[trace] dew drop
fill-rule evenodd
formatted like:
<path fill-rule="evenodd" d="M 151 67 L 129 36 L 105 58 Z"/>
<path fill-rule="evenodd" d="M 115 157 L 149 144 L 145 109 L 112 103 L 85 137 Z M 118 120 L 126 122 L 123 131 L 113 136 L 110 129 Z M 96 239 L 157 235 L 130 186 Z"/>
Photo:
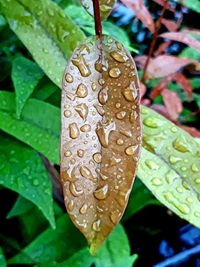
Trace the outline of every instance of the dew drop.
<path fill-rule="evenodd" d="M 100 91 L 98 95 L 99 102 L 103 105 L 106 104 L 106 103 L 108 99 L 108 88 L 107 87 L 101 90 Z"/>
<path fill-rule="evenodd" d="M 88 94 L 88 92 L 87 87 L 83 84 L 82 83 L 78 85 L 76 92 L 77 96 L 81 98 L 85 98 Z"/>
<path fill-rule="evenodd" d="M 125 63 L 127 61 L 128 57 L 124 54 L 121 52 L 116 51 L 112 51 L 110 54 L 111 57 L 118 62 L 123 63 Z"/>
<path fill-rule="evenodd" d="M 169 158 L 169 162 L 172 164 L 174 164 L 179 161 L 181 161 L 181 158 L 177 157 L 171 155 Z"/>
<path fill-rule="evenodd" d="M 134 102 L 134 101 L 138 96 L 137 88 L 136 87 L 134 82 L 132 81 L 129 87 L 125 88 L 122 92 L 122 93 L 126 100 L 130 102 Z"/>
<path fill-rule="evenodd" d="M 199 170 L 195 163 L 193 163 L 191 167 L 192 171 L 195 172 L 199 172 Z"/>
<path fill-rule="evenodd" d="M 84 125 L 79 129 L 83 132 L 90 132 L 91 130 L 91 126 L 88 124 L 86 124 Z"/>
<path fill-rule="evenodd" d="M 74 201 L 72 200 L 70 200 L 67 205 L 67 209 L 70 213 L 74 208 Z"/>
<path fill-rule="evenodd" d="M 72 139 L 76 139 L 79 135 L 79 131 L 78 127 L 76 123 L 73 123 L 69 125 L 69 134 Z"/>
<path fill-rule="evenodd" d="M 111 70 L 110 68 L 109 75 L 111 78 L 118 78 L 121 74 L 121 72 L 119 68 L 112 68 Z"/>
<path fill-rule="evenodd" d="M 99 115 L 103 116 L 105 113 L 105 112 L 102 106 L 101 106 L 97 104 L 94 105 L 94 106 L 97 111 Z"/>
<path fill-rule="evenodd" d="M 66 157 L 70 157 L 72 154 L 70 150 L 66 150 L 68 151 L 65 151 L 64 156 Z"/>
<path fill-rule="evenodd" d="M 164 183 L 158 178 L 153 178 L 151 181 L 153 185 L 158 186 L 162 185 Z"/>
<path fill-rule="evenodd" d="M 83 190 L 82 189 L 78 190 L 73 182 L 70 182 L 69 187 L 69 189 L 72 195 L 76 197 L 77 197 L 83 194 Z"/>
<path fill-rule="evenodd" d="M 134 154 L 135 152 L 138 147 L 138 145 L 134 145 L 127 147 L 125 151 L 125 153 L 129 156 L 135 155 Z"/>
<path fill-rule="evenodd" d="M 77 154 L 81 159 L 84 155 L 84 150 L 80 149 L 77 151 Z"/>
<path fill-rule="evenodd" d="M 116 143 L 119 145 L 123 145 L 124 143 L 123 139 L 117 139 Z"/>
<path fill-rule="evenodd" d="M 84 55 L 78 55 L 78 57 L 73 59 L 72 58 L 72 63 L 78 68 L 80 72 L 83 77 L 88 77 L 91 73 L 88 63 L 87 65 L 86 62 L 83 56 Z"/>
<path fill-rule="evenodd" d="M 101 153 L 95 153 L 93 156 L 94 161 L 97 163 L 101 163 L 102 158 Z"/>
<path fill-rule="evenodd" d="M 154 161 L 150 160 L 145 160 L 145 163 L 149 169 L 154 170 L 158 170 L 159 168 L 159 167 Z"/>
<path fill-rule="evenodd" d="M 116 118 L 120 120 L 124 119 L 126 115 L 126 112 L 125 111 L 121 111 L 117 113 L 116 114 Z"/>
<path fill-rule="evenodd" d="M 80 208 L 80 212 L 81 214 L 85 214 L 87 212 L 88 206 L 87 204 L 82 204 L 84 205 Z"/>
<path fill-rule="evenodd" d="M 91 172 L 87 167 L 83 166 L 80 167 L 80 172 L 82 176 L 88 179 L 93 180 L 93 176 Z"/>
<path fill-rule="evenodd" d="M 110 215 L 110 219 L 113 224 L 117 224 L 119 219 L 120 214 L 119 216 L 119 214 L 115 212 L 111 212 Z"/>
<path fill-rule="evenodd" d="M 100 231 L 100 224 L 101 222 L 99 218 L 98 220 L 93 223 L 92 228 L 93 230 L 97 232 Z"/>
<path fill-rule="evenodd" d="M 153 118 L 149 117 L 145 119 L 144 119 L 143 123 L 148 127 L 153 128 L 157 128 L 163 125 L 163 122 L 160 120 L 156 118 Z"/>
<path fill-rule="evenodd" d="M 65 79 L 68 83 L 72 83 L 73 81 L 73 76 L 71 74 L 67 73 L 66 72 Z"/>
<path fill-rule="evenodd" d="M 67 110 L 64 111 L 64 115 L 67 119 L 68 118 L 71 116 L 71 111 Z"/>
<path fill-rule="evenodd" d="M 86 119 L 88 115 L 88 108 L 86 104 L 84 103 L 85 104 L 80 104 L 75 107 L 75 109 L 80 116 L 83 120 L 87 120 Z"/>
<path fill-rule="evenodd" d="M 177 138 L 173 143 L 173 147 L 180 152 L 184 152 L 182 153 L 188 152 L 190 151 L 188 147 L 187 148 L 187 144 L 184 142 L 185 141 L 179 138 Z"/>
<path fill-rule="evenodd" d="M 106 198 L 108 194 L 108 185 L 107 184 L 105 185 L 104 186 L 100 188 L 95 191 L 94 190 L 94 195 L 97 199 L 102 200 Z"/>

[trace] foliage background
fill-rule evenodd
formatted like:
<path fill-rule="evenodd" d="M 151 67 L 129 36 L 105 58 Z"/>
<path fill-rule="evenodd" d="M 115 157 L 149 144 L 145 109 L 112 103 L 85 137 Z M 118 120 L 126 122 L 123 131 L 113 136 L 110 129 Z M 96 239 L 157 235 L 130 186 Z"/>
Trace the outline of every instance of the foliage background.
<path fill-rule="evenodd" d="M 60 102 L 60 83 L 66 62 L 79 41 L 90 34 L 94 34 L 93 19 L 88 16 L 77 1 L 56 1 L 44 0 L 40 1 L 26 0 L 0 0 L 0 32 L 1 36 L 0 53 L 1 74 L 0 79 L 0 186 L 0 208 L 1 212 L 0 229 L 1 253 L 0 266 L 14 265 L 43 266 L 107 266 L 182 266 L 198 266 L 200 231 L 184 222 L 160 203 L 162 203 L 179 216 L 199 227 L 199 154 L 199 142 L 181 130 L 178 126 L 183 127 L 196 138 L 200 136 L 198 132 L 200 99 L 199 94 L 199 62 L 200 57 L 198 21 L 200 10 L 199 1 L 183 1 L 183 6 L 169 0 L 173 13 L 168 6 L 164 15 L 165 21 L 159 25 L 159 20 L 163 11 L 163 1 L 122 1 L 125 5 L 119 2 L 110 19 L 103 23 L 104 33 L 112 35 L 121 41 L 133 54 L 140 70 L 142 99 L 143 106 L 144 146 L 141 163 L 138 172 L 139 179 L 135 183 L 128 207 L 121 224 L 113 232 L 95 257 L 90 256 L 84 239 L 71 223 L 65 210 L 58 178 L 59 162 Z M 189 43 L 187 38 L 173 41 L 165 45 L 168 41 L 157 36 L 157 41 L 151 57 L 159 60 L 150 62 L 145 71 L 145 64 L 155 31 L 159 26 L 159 34 L 166 32 L 183 32 L 189 29 Z M 171 160 L 166 164 L 169 156 L 165 147 L 160 151 L 155 150 L 161 143 L 160 132 L 169 139 L 168 146 L 176 141 L 177 136 L 181 136 L 182 150 L 188 149 L 187 154 L 174 151 Z M 163 177 L 168 171 L 177 176 L 176 183 L 167 183 Z M 147 106 L 159 112 L 177 125 L 177 127 L 147 108 Z M 172 259 L 171 265 L 154 265 L 168 258 Z M 165 194 L 166 190 L 176 195 L 182 192 L 177 199 Z M 181 263 L 188 252 L 189 260 Z M 176 134 L 169 130 L 174 127 Z M 163 167 L 158 170 L 155 164 Z M 171 60 L 168 56 L 173 56 L 173 63 Z M 149 127 L 153 124 L 160 127 Z M 183 57 L 189 59 L 184 62 Z M 196 249 L 194 253 L 189 250 Z"/>

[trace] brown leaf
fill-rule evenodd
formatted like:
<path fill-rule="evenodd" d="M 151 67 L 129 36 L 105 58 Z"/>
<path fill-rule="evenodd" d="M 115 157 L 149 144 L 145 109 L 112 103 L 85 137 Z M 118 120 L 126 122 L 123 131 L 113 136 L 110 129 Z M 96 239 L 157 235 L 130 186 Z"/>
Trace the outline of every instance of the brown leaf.
<path fill-rule="evenodd" d="M 179 58 L 175 56 L 167 55 L 161 55 L 155 58 L 151 58 L 149 64 L 147 68 L 146 79 L 159 78 L 167 76 L 172 74 L 176 72 L 181 68 L 191 64 L 195 65 L 196 69 L 199 69 L 199 65 L 200 65 L 197 61 L 189 59 L 190 58 Z M 136 57 L 136 62 L 140 64 L 138 65 L 143 68 L 146 56 L 142 56 L 140 57 Z"/>
<path fill-rule="evenodd" d="M 178 126 L 187 132 L 192 136 L 195 137 L 200 138 L 200 131 L 194 127 L 190 127 L 182 125 L 180 125 Z"/>
<path fill-rule="evenodd" d="M 188 79 L 181 73 L 177 73 L 173 78 L 172 80 L 176 81 L 179 85 L 181 85 L 183 89 L 184 89 L 187 94 L 189 99 L 192 99 L 192 86 L 189 80 L 190 79 Z"/>
<path fill-rule="evenodd" d="M 166 6 L 165 5 L 166 0 L 153 0 L 153 1 L 162 6 Z M 166 8 L 171 11 L 174 12 L 175 12 L 175 10 L 171 4 L 169 3 L 167 3 L 167 7 Z"/>
<path fill-rule="evenodd" d="M 137 18 L 142 21 L 143 24 L 153 33 L 155 29 L 155 27 L 153 19 L 150 13 L 146 7 L 143 1 L 144 0 L 121 0 L 123 4 L 134 11 Z"/>
<path fill-rule="evenodd" d="M 162 90 L 161 95 L 163 96 L 163 100 L 168 112 L 169 113 L 171 118 L 175 121 L 180 113 L 181 113 L 183 108 L 181 100 L 176 93 L 167 89 L 163 89 L 165 90 Z"/>
<path fill-rule="evenodd" d="M 121 44 L 110 37 L 104 36 L 101 41 L 95 37 L 89 38 L 75 50 L 66 68 L 63 80 L 62 107 L 61 165 L 61 175 L 66 207 L 71 218 L 74 223 L 86 237 L 91 247 L 91 253 L 95 253 L 98 248 L 122 217 L 130 194 L 136 171 L 141 143 L 141 127 L 139 105 L 139 84 L 136 67 L 133 60 Z"/>
<path fill-rule="evenodd" d="M 162 23 L 169 31 L 173 32 L 177 31 L 179 27 L 179 23 L 172 20 L 166 19 L 164 18 L 162 19 Z"/>
<path fill-rule="evenodd" d="M 198 50 L 200 50 L 200 41 L 199 41 L 191 36 L 191 35 L 186 32 L 166 32 L 168 33 L 164 33 L 159 36 L 165 38 L 166 38 L 171 40 L 181 42 L 189 46 Z"/>
<path fill-rule="evenodd" d="M 100 5 L 100 9 L 101 19 L 103 19 L 107 18 L 112 11 L 113 8 L 115 4 L 116 0 L 99 0 Z M 82 5 L 86 10 L 89 14 L 93 16 L 94 15 L 93 8 L 93 1 L 91 0 L 80 0 Z"/>

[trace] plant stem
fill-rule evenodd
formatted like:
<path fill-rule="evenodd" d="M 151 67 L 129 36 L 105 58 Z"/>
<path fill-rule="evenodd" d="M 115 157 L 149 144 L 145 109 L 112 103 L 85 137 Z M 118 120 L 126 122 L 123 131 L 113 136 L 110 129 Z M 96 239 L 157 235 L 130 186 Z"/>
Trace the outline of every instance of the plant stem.
<path fill-rule="evenodd" d="M 166 0 L 162 10 L 161 16 L 159 18 L 156 23 L 156 27 L 155 31 L 153 35 L 153 40 L 152 40 L 150 48 L 147 59 L 145 63 L 143 74 L 141 81 L 142 82 L 144 83 L 146 74 L 147 68 L 149 64 L 149 62 L 154 51 L 154 50 L 156 43 L 158 35 L 161 25 L 162 20 L 164 16 L 167 6 L 168 2 L 168 0 Z"/>
<path fill-rule="evenodd" d="M 100 9 L 99 0 L 93 0 L 94 15 L 95 25 L 95 30 L 97 37 L 101 38 L 102 34 L 102 26 L 101 22 Z"/>

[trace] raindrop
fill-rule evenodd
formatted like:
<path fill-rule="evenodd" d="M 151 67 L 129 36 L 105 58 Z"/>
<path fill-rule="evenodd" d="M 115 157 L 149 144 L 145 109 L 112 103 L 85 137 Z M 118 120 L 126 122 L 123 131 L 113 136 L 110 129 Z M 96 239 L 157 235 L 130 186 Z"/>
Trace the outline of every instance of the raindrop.
<path fill-rule="evenodd" d="M 73 196 L 77 197 L 83 194 L 83 190 L 82 189 L 78 190 L 73 182 L 70 182 L 69 187 L 69 189 Z"/>
<path fill-rule="evenodd" d="M 96 163 L 101 163 L 102 158 L 101 153 L 95 153 L 94 155 L 93 153 L 93 158 Z"/>
<path fill-rule="evenodd" d="M 84 103 L 85 104 L 80 104 L 75 107 L 75 109 L 83 120 L 86 120 L 88 113 L 88 108 L 86 104 Z"/>
<path fill-rule="evenodd" d="M 83 132 L 90 132 L 91 130 L 91 126 L 88 124 L 86 124 L 84 125 L 79 129 Z"/>
<path fill-rule="evenodd" d="M 83 56 L 84 55 L 78 55 L 78 57 L 77 58 L 73 58 L 72 61 L 73 64 L 78 68 L 80 72 L 83 77 L 88 77 L 91 73 L 89 66 L 90 65 L 87 65 L 85 60 Z"/>
<path fill-rule="evenodd" d="M 72 139 L 76 139 L 79 135 L 79 131 L 78 127 L 76 123 L 71 123 L 73 124 L 69 124 L 69 134 Z"/>
<path fill-rule="evenodd" d="M 83 84 L 82 83 L 80 84 L 79 85 L 76 91 L 77 96 L 81 98 L 85 98 L 88 94 L 88 92 L 87 87 Z"/>
<path fill-rule="evenodd" d="M 92 228 L 93 230 L 97 232 L 100 231 L 100 224 L 101 222 L 99 218 L 98 220 L 93 223 Z"/>
<path fill-rule="evenodd" d="M 87 167 L 83 166 L 80 167 L 80 172 L 82 176 L 88 179 L 93 180 L 93 176 L 91 172 Z"/>
<path fill-rule="evenodd" d="M 112 68 L 111 70 L 110 68 L 109 75 L 111 78 L 118 78 L 121 74 L 121 72 L 119 68 Z"/>
<path fill-rule="evenodd" d="M 107 184 L 105 185 L 104 186 L 100 188 L 95 191 L 94 190 L 94 195 L 97 199 L 102 200 L 106 198 L 108 194 L 108 185 Z"/>
<path fill-rule="evenodd" d="M 129 156 L 135 155 L 134 154 L 135 152 L 138 147 L 138 145 L 134 145 L 127 147 L 125 151 L 125 153 Z"/>
<path fill-rule="evenodd" d="M 71 74 L 67 73 L 66 72 L 65 79 L 68 83 L 72 83 L 73 81 L 73 76 Z"/>
<path fill-rule="evenodd" d="M 80 208 L 80 212 L 81 214 L 85 214 L 87 212 L 88 206 L 87 204 L 82 204 L 84 205 Z"/>

